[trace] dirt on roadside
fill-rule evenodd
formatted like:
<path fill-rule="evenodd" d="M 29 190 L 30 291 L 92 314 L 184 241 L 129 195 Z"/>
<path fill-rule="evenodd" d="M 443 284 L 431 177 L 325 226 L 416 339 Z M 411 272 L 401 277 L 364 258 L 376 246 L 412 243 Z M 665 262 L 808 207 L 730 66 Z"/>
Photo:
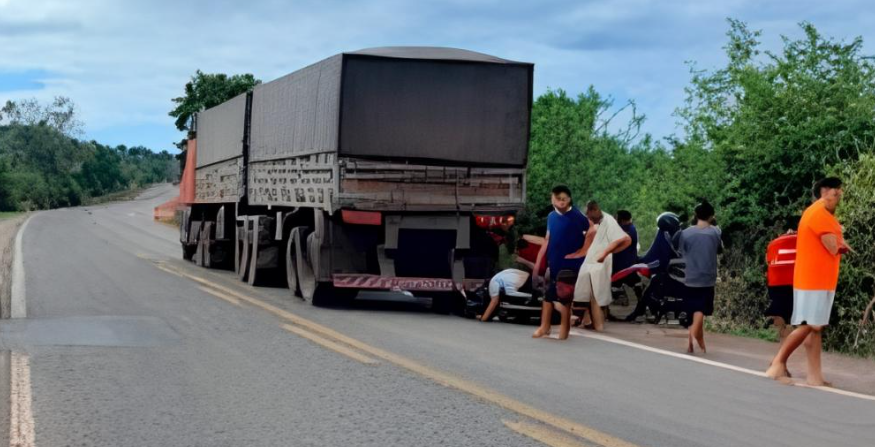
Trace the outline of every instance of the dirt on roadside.
<path fill-rule="evenodd" d="M 0 219 L 0 318 L 9 318 L 11 309 L 11 273 L 15 238 L 18 230 L 27 217 L 27 215 L 23 215 L 10 218 Z"/>

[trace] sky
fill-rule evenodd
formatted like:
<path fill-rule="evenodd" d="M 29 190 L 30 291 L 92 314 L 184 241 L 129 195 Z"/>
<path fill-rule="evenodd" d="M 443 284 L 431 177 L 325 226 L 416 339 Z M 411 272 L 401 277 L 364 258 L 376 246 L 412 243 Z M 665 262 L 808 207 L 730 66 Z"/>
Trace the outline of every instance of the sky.
<path fill-rule="evenodd" d="M 700 69 L 713 69 L 725 63 L 727 18 L 741 19 L 762 32 L 763 49 L 780 50 L 782 36 L 801 37 L 800 22 L 811 21 L 824 35 L 847 41 L 861 35 L 866 54 L 875 54 L 875 4 L 864 0 L 797 1 L 697 0 L 601 0 L 444 0 L 280 1 L 172 0 L 0 0 L 0 102 L 31 97 L 46 101 L 57 95 L 69 96 L 78 106 L 86 137 L 107 144 L 143 145 L 157 151 L 176 151 L 172 143 L 182 138 L 167 113 L 196 69 L 209 73 L 251 73 L 266 82 L 335 54 L 370 47 L 408 45 L 457 47 L 535 64 L 535 97 L 550 89 L 562 89 L 575 96 L 592 85 L 600 94 L 613 98 L 617 108 L 632 99 L 647 118 L 642 130 L 660 139 L 680 132 L 673 111 L 684 102 L 691 61 Z"/>

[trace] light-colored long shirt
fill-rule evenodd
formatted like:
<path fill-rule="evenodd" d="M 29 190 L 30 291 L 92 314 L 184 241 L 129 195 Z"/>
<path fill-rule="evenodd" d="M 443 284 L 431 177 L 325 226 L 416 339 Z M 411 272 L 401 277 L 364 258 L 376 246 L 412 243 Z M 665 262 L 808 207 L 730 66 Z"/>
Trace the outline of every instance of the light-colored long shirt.
<path fill-rule="evenodd" d="M 606 306 L 612 301 L 611 288 L 611 280 L 613 255 L 609 254 L 602 263 L 598 263 L 598 257 L 614 242 L 627 236 L 624 230 L 611 215 L 605 213 L 596 231 L 592 244 L 589 249 L 585 260 L 580 270 L 574 293 L 574 301 L 589 302 L 594 295 L 600 306 Z"/>

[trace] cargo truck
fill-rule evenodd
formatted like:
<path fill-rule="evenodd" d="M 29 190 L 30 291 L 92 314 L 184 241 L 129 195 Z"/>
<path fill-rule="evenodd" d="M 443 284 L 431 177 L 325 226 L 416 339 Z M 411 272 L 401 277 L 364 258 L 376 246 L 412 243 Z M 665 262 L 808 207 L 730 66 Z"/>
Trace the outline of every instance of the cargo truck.
<path fill-rule="evenodd" d="M 426 47 L 386 47 L 341 53 L 269 82 L 196 115 L 182 183 L 184 203 L 179 234 L 184 257 L 206 267 L 234 269 L 241 279 L 252 284 L 281 281 L 296 295 L 311 302 L 347 299 L 360 289 L 400 290 L 441 294 L 480 286 L 496 266 L 501 230 L 507 230 L 524 204 L 534 65 L 458 49 Z"/>

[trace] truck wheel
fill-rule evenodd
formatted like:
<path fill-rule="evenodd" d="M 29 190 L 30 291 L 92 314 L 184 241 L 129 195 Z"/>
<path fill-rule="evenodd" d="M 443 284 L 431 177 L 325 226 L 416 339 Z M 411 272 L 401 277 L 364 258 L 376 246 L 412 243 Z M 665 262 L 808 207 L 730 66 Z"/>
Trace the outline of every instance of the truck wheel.
<path fill-rule="evenodd" d="M 257 215 L 252 218 L 253 228 L 249 233 L 250 237 L 246 240 L 252 239 L 249 243 L 249 254 L 250 258 L 248 262 L 248 284 L 255 287 L 257 279 L 257 270 L 259 250 L 259 226 L 260 216 Z"/>
<path fill-rule="evenodd" d="M 238 247 L 240 247 L 237 265 L 237 273 L 240 281 L 247 281 L 247 276 L 250 256 L 249 253 L 250 252 L 249 248 L 250 244 L 249 239 L 249 222 L 248 219 L 244 221 L 243 229 L 238 229 Z"/>
<path fill-rule="evenodd" d="M 212 268 L 212 260 L 211 253 L 213 250 L 213 241 L 212 236 L 213 222 L 205 222 L 201 236 L 202 249 L 201 250 L 202 254 L 201 265 L 207 268 Z"/>
<path fill-rule="evenodd" d="M 290 236 L 287 264 L 293 265 L 296 273 L 296 280 L 297 290 L 300 294 L 299 296 L 306 301 L 312 303 L 317 289 L 317 284 L 315 275 L 307 259 L 303 242 L 306 238 L 309 228 L 300 226 L 292 229 Z"/>
<path fill-rule="evenodd" d="M 293 229 L 288 239 L 285 255 L 285 263 L 287 283 L 292 296 L 297 297 L 302 297 L 301 291 L 299 285 L 297 270 L 297 247 L 295 233 L 297 229 Z"/>
<path fill-rule="evenodd" d="M 182 244 L 183 259 L 187 261 L 192 261 L 194 257 L 197 247 L 196 245 Z"/>

